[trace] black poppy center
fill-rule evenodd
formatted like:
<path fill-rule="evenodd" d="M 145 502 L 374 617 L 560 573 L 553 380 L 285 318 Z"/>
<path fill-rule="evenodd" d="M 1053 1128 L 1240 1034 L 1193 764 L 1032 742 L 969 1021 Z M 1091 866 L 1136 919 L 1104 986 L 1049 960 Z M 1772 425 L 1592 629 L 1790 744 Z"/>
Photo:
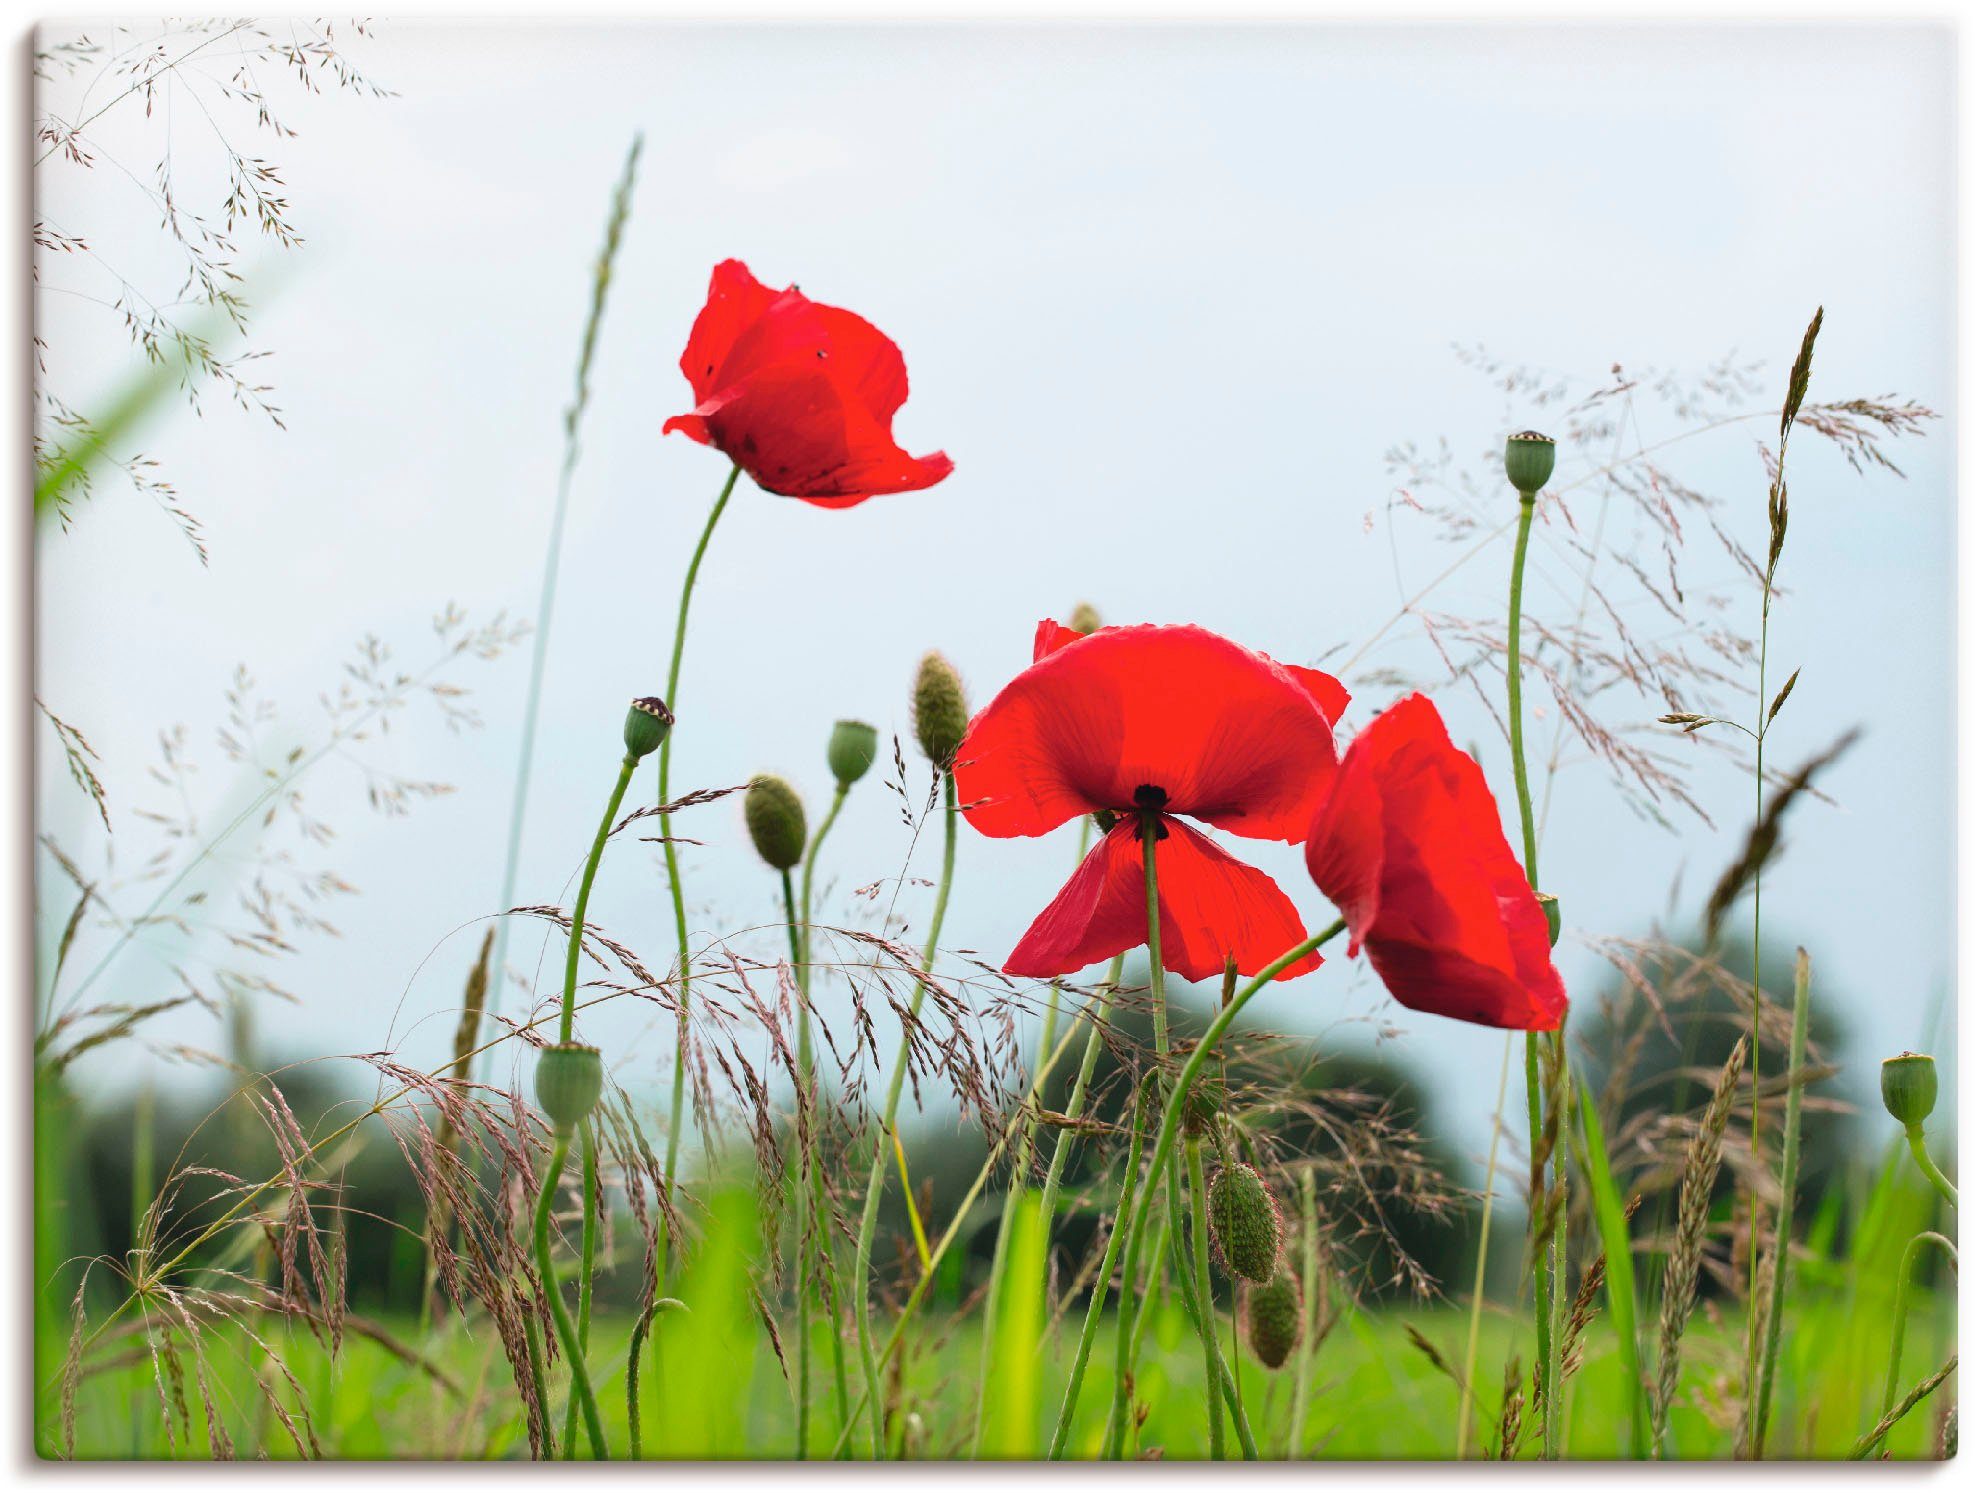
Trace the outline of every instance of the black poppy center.
<path fill-rule="evenodd" d="M 1133 799 L 1135 806 L 1140 809 L 1154 811 L 1161 811 L 1166 809 L 1169 799 L 1166 790 L 1159 786 L 1150 784 L 1141 784 L 1134 790 Z"/>

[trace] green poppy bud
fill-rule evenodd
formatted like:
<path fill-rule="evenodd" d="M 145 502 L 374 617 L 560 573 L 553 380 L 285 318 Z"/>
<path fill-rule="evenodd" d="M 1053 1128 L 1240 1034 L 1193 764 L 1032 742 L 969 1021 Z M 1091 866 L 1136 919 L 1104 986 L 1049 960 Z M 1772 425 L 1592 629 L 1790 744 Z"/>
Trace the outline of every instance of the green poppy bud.
<path fill-rule="evenodd" d="M 1283 1366 L 1303 1337 L 1303 1294 L 1299 1279 L 1282 1267 L 1269 1282 L 1244 1286 L 1240 1299 L 1240 1312 L 1245 1336 L 1257 1358 L 1266 1368 L 1275 1370 Z"/>
<path fill-rule="evenodd" d="M 829 766 L 839 787 L 848 788 L 864 776 L 876 759 L 878 744 L 877 731 L 872 725 L 856 720 L 841 720 L 835 724 L 828 741 L 827 757 Z"/>
<path fill-rule="evenodd" d="M 1218 1075 L 1205 1071 L 1193 1082 L 1183 1113 L 1184 1134 L 1199 1137 L 1209 1133 L 1219 1112 L 1226 1106 L 1225 1084 Z"/>
<path fill-rule="evenodd" d="M 535 1078 L 535 1087 L 538 1106 L 559 1132 L 569 1132 L 589 1116 L 601 1097 L 604 1081 L 601 1055 L 596 1047 L 573 1042 L 548 1046 L 539 1055 Z"/>
<path fill-rule="evenodd" d="M 1889 1113 L 1908 1130 L 1919 1128 L 1935 1109 L 1938 1087 L 1935 1061 L 1932 1056 L 1907 1051 L 1883 1061 L 1881 1068 L 1881 1089 L 1883 1101 Z"/>
<path fill-rule="evenodd" d="M 658 749 L 666 739 L 674 722 L 674 717 L 664 701 L 656 697 L 641 697 L 632 701 L 624 724 L 624 742 L 628 756 L 635 760 L 646 757 Z"/>
<path fill-rule="evenodd" d="M 1101 619 L 1096 609 L 1089 603 L 1081 602 L 1073 610 L 1065 623 L 1071 630 L 1090 636 L 1102 626 Z"/>
<path fill-rule="evenodd" d="M 792 869 L 802 859 L 807 837 L 805 815 L 801 799 L 788 781 L 772 775 L 760 774 L 750 780 L 745 793 L 744 812 L 748 830 L 757 852 L 772 868 L 781 871 Z"/>
<path fill-rule="evenodd" d="M 1256 1170 L 1245 1163 L 1235 1163 L 1222 1168 L 1208 1189 L 1207 1209 L 1211 1235 L 1229 1274 L 1261 1284 L 1269 1282 L 1279 1267 L 1282 1227 L 1277 1203 Z"/>
<path fill-rule="evenodd" d="M 952 766 L 968 724 L 968 710 L 962 682 L 955 668 L 940 653 L 931 651 L 922 658 L 915 678 L 912 697 L 914 732 L 922 751 L 935 766 L 946 771 Z"/>
<path fill-rule="evenodd" d="M 1554 471 L 1556 446 L 1552 438 L 1534 431 L 1523 431 L 1508 437 L 1505 449 L 1505 468 L 1509 482 L 1524 496 L 1535 495 L 1544 488 Z"/>
<path fill-rule="evenodd" d="M 1557 946 L 1562 927 L 1558 898 L 1551 894 L 1537 891 L 1536 896 L 1540 902 L 1547 922 L 1550 946 Z"/>

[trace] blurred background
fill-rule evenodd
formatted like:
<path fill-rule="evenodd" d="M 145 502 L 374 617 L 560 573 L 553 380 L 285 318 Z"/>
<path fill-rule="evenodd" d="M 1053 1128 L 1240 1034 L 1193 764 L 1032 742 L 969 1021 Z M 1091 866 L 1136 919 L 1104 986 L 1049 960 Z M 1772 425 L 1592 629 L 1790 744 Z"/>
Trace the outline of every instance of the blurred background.
<path fill-rule="evenodd" d="M 1856 725 L 1865 733 L 1796 811 L 1765 893 L 1770 968 L 1805 943 L 1839 1100 L 1873 1107 L 1878 1059 L 1905 1046 L 1938 1051 L 1951 1077 L 1953 468 L 1953 395 L 1952 38 L 1930 27 L 891 28 L 374 25 L 359 33 L 231 32 L 55 27 L 37 37 L 38 118 L 90 119 L 87 150 L 36 145 L 37 346 L 46 437 L 116 404 L 161 328 L 201 327 L 228 360 L 111 441 L 111 463 L 38 543 L 39 766 L 41 978 L 92 979 L 86 1004 L 185 1001 L 72 1061 L 73 1088 L 114 1169 L 138 1097 L 188 1125 L 225 1091 L 209 1053 L 260 1066 L 386 1049 L 422 1068 L 448 1055 L 464 979 L 499 901 L 533 625 L 597 243 L 630 140 L 646 141 L 594 367 L 567 524 L 516 902 L 566 904 L 615 765 L 625 699 L 662 689 L 681 573 L 726 465 L 660 425 L 691 402 L 675 360 L 719 258 L 861 312 L 900 343 L 913 384 L 896 435 L 957 462 L 941 486 L 832 513 L 739 487 L 696 590 L 673 773 L 681 791 L 783 772 L 824 812 L 826 732 L 843 715 L 906 734 L 909 676 L 928 647 L 956 661 L 978 705 L 1029 661 L 1033 624 L 1087 600 L 1110 622 L 1190 620 L 1348 681 L 1353 729 L 1409 687 L 1429 689 L 1512 811 L 1492 628 L 1502 626 L 1512 500 L 1496 470 L 1506 432 L 1537 425 L 1565 441 L 1527 582 L 1527 614 L 1589 719 L 1531 685 L 1530 751 L 1546 782 L 1542 870 L 1568 924 L 1558 956 L 1594 1064 L 1625 938 L 1697 941 L 1700 906 L 1752 819 L 1750 762 L 1733 730 L 1680 737 L 1655 717 L 1680 708 L 1750 719 L 1758 585 L 1739 557 L 1765 548 L 1767 464 L 1788 367 L 1815 306 L 1827 308 L 1808 399 L 1836 408 L 1837 438 L 1797 432 L 1768 688 L 1802 670 L 1768 751 L 1790 768 Z M 1457 1184 L 1481 1181 L 1506 1044 L 1499 1034 L 1402 1011 L 1346 952 L 1254 1003 L 1255 1018 L 1400 1094 Z M 882 782 L 887 749 L 828 844 L 823 918 L 869 928 L 888 899 L 919 930 L 939 849 Z M 996 964 L 1073 866 L 1071 829 L 1037 842 L 963 837 L 945 944 Z M 779 901 L 729 798 L 680 818 L 693 924 L 775 959 Z M 614 846 L 591 917 L 660 968 L 673 950 L 658 848 L 626 837 Z M 585 1022 L 635 1094 L 661 1096 L 672 1060 L 670 1020 L 619 1009 Z M 554 984 L 561 940 L 517 920 L 503 1011 Z M 1331 916 L 1291 848 L 1242 844 L 1318 926 Z M 204 857 L 154 921 L 130 920 L 273 780 L 284 790 Z M 201 262 L 246 298 L 238 335 L 203 320 Z M 86 738 L 110 826 L 71 776 L 64 730 Z M 312 1066 L 322 1103 L 372 1089 L 367 1068 Z M 930 1092 L 922 1143 L 967 1145 L 943 1098 Z M 909 739 L 905 797 L 918 809 L 928 780 Z M 133 94 L 144 58 L 188 56 Z M 404 698 L 347 739 L 367 700 Z"/>

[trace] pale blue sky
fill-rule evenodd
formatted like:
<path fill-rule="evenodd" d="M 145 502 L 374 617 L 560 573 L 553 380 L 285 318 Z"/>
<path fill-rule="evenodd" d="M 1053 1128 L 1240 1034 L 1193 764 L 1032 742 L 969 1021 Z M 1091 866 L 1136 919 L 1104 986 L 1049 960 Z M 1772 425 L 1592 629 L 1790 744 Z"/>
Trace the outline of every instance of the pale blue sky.
<path fill-rule="evenodd" d="M 958 469 L 941 487 L 832 514 L 740 489 L 697 591 L 675 774 L 685 788 L 783 770 L 823 809 L 825 731 L 839 714 L 905 731 L 907 677 L 927 646 L 955 658 L 979 703 L 1027 661 L 1032 623 L 1087 598 L 1112 621 L 1193 619 L 1296 662 L 1362 643 L 1455 553 L 1404 524 L 1391 551 L 1384 450 L 1406 438 L 1483 452 L 1526 414 L 1452 356 L 1454 342 L 1580 376 L 1757 358 L 1770 404 L 1811 308 L 1828 307 L 1811 398 L 1900 393 L 1942 410 L 1953 403 L 1952 37 L 1934 29 L 618 29 L 384 25 L 358 55 L 396 99 L 327 96 L 291 110 L 298 139 L 270 143 L 306 237 L 258 324 L 286 433 L 218 405 L 154 425 L 144 440 L 209 530 L 207 570 L 148 501 L 113 486 L 41 554 L 41 693 L 100 747 L 126 872 L 156 846 L 138 817 L 158 727 L 182 720 L 205 767 L 193 787 L 207 823 L 238 790 L 210 745 L 237 662 L 287 707 L 270 743 L 317 740 L 315 703 L 356 635 L 373 630 L 422 662 L 427 617 L 450 598 L 476 614 L 533 612 L 576 342 L 607 193 L 634 130 L 648 141 L 572 506 L 520 899 L 560 901 L 609 785 L 624 699 L 660 689 L 685 555 L 724 471 L 716 455 L 658 430 L 688 399 L 674 362 L 714 261 L 726 256 L 869 316 L 903 345 L 914 390 L 896 428 L 910 450 L 947 449 Z M 1910 479 L 1857 475 L 1811 440 L 1798 452 L 1775 677 L 1805 667 L 1776 751 L 1794 761 L 1860 721 L 1867 738 L 1828 782 L 1840 806 L 1802 811 L 1768 901 L 1777 935 L 1805 941 L 1858 1044 L 1846 1083 L 1867 1100 L 1876 1056 L 1921 1042 L 1952 981 L 1952 430 L 1895 450 Z M 365 893 L 338 909 L 343 934 L 270 971 L 303 999 L 264 1023 L 286 1051 L 366 1050 L 456 1001 L 477 918 L 495 907 L 526 660 L 465 669 L 487 729 L 458 738 L 414 716 L 387 748 L 398 770 L 459 788 L 401 823 L 368 815 L 332 763 L 310 794 L 339 830 L 332 864 Z M 1741 834 L 1751 788 L 1724 769 L 1700 777 L 1720 831 L 1665 835 L 1619 808 L 1598 768 L 1563 777 L 1545 856 L 1574 928 L 1639 933 L 1678 883 L 1694 908 Z M 1401 1054 L 1436 1081 L 1439 1125 L 1482 1149 L 1502 1045 L 1497 1036 L 1397 1010 L 1346 956 L 1259 1004 L 1270 1024 L 1315 1032 L 1372 1012 L 1395 1020 Z M 949 941 L 999 957 L 1070 869 L 1071 839 L 995 843 L 964 833 Z M 727 803 L 687 824 L 693 900 L 738 925 L 771 917 L 774 891 Z M 142 199 L 50 163 L 41 208 L 144 264 L 158 240 Z M 651 847 L 625 844 L 608 861 L 594 916 L 659 961 L 672 947 Z M 1752 546 L 1764 528 L 1759 421 L 1687 452 L 1684 480 L 1740 500 L 1727 522 Z M 899 813 L 875 776 L 854 795 L 828 854 L 840 893 L 898 868 Z M 99 309 L 51 295 L 38 310 L 71 390 L 110 388 L 121 348 Z M 1564 624 L 1580 574 L 1555 535 L 1535 555 L 1534 610 Z M 1484 614 L 1504 584 L 1505 547 L 1477 559 L 1427 604 Z M 88 817 L 54 763 L 42 768 L 45 825 L 89 848 Z M 1504 749 L 1461 689 L 1447 707 L 1510 806 Z M 630 1046 L 629 1078 L 657 1082 L 668 1042 L 630 1017 L 591 1033 Z M 1317 924 L 1328 914 L 1291 853 L 1250 849 Z M 1436 658 L 1405 625 L 1368 658 L 1429 674 Z M 171 959 L 211 955 L 166 944 L 121 966 L 134 999 Z M 1600 989 L 1598 961 L 1562 945 L 1572 995 Z M 137 116 L 100 138 L 148 168 Z M 434 1059 L 452 1019 L 420 1025 L 406 1052 Z"/>

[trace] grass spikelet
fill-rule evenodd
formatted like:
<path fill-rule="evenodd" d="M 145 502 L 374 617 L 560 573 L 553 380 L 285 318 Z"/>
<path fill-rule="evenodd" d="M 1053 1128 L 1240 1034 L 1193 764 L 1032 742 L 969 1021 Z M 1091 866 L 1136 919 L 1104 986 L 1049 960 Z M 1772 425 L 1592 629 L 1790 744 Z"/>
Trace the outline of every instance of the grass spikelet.
<path fill-rule="evenodd" d="M 1680 1189 L 1678 1220 L 1671 1252 L 1666 1259 L 1659 1326 L 1659 1366 L 1651 1400 L 1652 1454 L 1661 1455 L 1680 1365 L 1680 1345 L 1694 1305 L 1712 1193 L 1721 1167 L 1724 1134 L 1745 1061 L 1746 1037 L 1737 1038 L 1686 1154 Z"/>

